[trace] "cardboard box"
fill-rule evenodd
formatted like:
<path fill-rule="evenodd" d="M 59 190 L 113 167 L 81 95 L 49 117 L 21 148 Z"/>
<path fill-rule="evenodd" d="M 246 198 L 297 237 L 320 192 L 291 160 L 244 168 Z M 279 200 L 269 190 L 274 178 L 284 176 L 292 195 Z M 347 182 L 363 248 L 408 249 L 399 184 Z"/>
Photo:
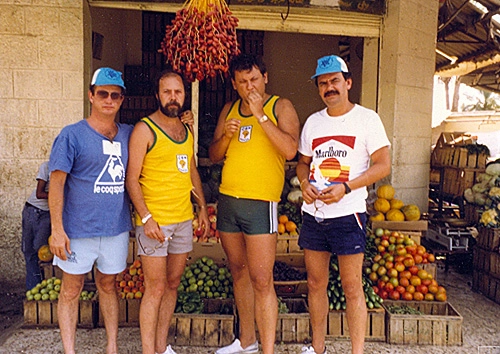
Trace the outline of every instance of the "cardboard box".
<path fill-rule="evenodd" d="M 188 265 L 195 262 L 198 259 L 204 256 L 206 256 L 214 260 L 214 262 L 220 265 L 225 265 L 227 262 L 227 257 L 222 247 L 222 243 L 217 243 L 203 242 L 205 243 L 193 242 L 193 251 L 189 254 L 187 262 Z"/>
<path fill-rule="evenodd" d="M 382 308 L 376 308 L 374 309 L 368 309 L 368 315 L 365 336 L 366 341 L 386 341 L 385 326 L 385 310 Z M 326 335 L 327 339 L 346 339 L 350 338 L 346 315 L 346 311 L 330 311 L 328 315 L 327 331 Z"/>
<path fill-rule="evenodd" d="M 440 345 L 462 345 L 463 338 L 462 333 L 462 326 L 463 318 L 450 303 L 446 302 L 426 301 L 391 301 L 387 300 L 382 304 L 386 311 L 386 332 L 387 342 L 391 344 L 403 344 Z M 423 313 L 422 315 L 406 314 L 394 314 L 389 311 L 390 305 L 401 306 L 409 306 Z"/>

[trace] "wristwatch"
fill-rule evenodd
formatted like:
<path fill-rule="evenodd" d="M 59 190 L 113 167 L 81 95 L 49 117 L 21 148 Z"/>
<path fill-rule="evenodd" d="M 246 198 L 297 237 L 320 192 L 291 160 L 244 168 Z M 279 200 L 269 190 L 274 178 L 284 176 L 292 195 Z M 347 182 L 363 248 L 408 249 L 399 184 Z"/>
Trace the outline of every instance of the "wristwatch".
<path fill-rule="evenodd" d="M 346 182 L 343 182 L 343 184 L 345 188 L 345 193 L 346 195 L 350 193 L 351 192 L 351 188 L 349 186 Z"/>
<path fill-rule="evenodd" d="M 264 115 L 259 119 L 258 119 L 260 123 L 263 123 L 269 120 L 269 118 L 265 115 Z"/>

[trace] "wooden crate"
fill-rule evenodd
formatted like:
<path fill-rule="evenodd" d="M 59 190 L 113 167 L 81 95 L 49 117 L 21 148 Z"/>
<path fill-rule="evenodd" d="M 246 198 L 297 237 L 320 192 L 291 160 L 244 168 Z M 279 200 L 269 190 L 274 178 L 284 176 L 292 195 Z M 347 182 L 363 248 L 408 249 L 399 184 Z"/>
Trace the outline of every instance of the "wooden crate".
<path fill-rule="evenodd" d="M 34 327 L 58 327 L 58 320 L 57 311 L 58 301 L 31 301 L 25 300 L 23 304 L 24 314 L 24 323 L 23 327 L 31 328 Z M 79 300 L 78 319 L 77 326 L 80 328 L 96 328 L 97 318 L 97 297 L 91 300 Z"/>
<path fill-rule="evenodd" d="M 141 299 L 119 299 L 119 314 L 118 323 L 119 327 L 134 327 L 139 326 L 139 314 Z M 97 325 L 100 327 L 104 327 L 104 322 L 102 312 L 100 307 L 98 311 L 98 316 Z"/>
<path fill-rule="evenodd" d="M 415 231 L 417 232 L 422 231 L 426 231 L 428 228 L 428 220 L 419 220 L 417 221 L 372 221 L 372 229 L 380 228 L 387 229 L 393 231 L 399 231 L 403 232 L 408 231 Z"/>
<path fill-rule="evenodd" d="M 490 270 L 491 251 L 483 249 L 483 248 L 477 246 L 473 248 L 473 269 L 485 272 L 489 272 Z"/>
<path fill-rule="evenodd" d="M 500 229 L 496 228 L 490 228 L 480 227 L 479 232 L 477 239 L 477 244 L 484 249 L 493 251 L 498 250 L 500 243 Z"/>
<path fill-rule="evenodd" d="M 462 345 L 463 340 L 462 333 L 462 326 L 463 318 L 450 303 L 446 302 L 424 301 L 384 301 L 383 306 L 386 310 L 386 332 L 387 342 L 391 344 L 410 344 L 437 345 Z M 401 306 L 409 306 L 422 312 L 422 315 L 400 314 L 394 314 L 389 312 L 388 307 L 392 305 Z"/>
<path fill-rule="evenodd" d="M 310 316 L 308 310 L 307 303 L 304 298 L 283 298 L 282 302 L 286 303 L 290 313 L 283 314 L 279 314 L 278 318 L 276 334 L 276 342 L 281 343 L 302 343 L 311 341 Z"/>
<path fill-rule="evenodd" d="M 470 224 L 475 224 L 479 223 L 480 217 L 480 212 L 482 211 L 482 207 L 472 204 L 468 204 L 468 203 L 464 205 L 464 219 Z"/>
<path fill-rule="evenodd" d="M 307 280 L 299 280 L 295 281 L 275 281 L 274 283 L 276 292 L 278 296 L 301 296 L 307 294 Z M 291 266 L 305 272 L 305 266 L 304 255 L 303 253 L 299 254 L 295 253 L 296 254 L 277 254 L 275 258 L 276 261 L 284 262 L 290 266 Z"/>
<path fill-rule="evenodd" d="M 134 232 L 134 237 L 131 236 L 129 239 L 128 253 L 127 258 L 127 264 L 131 264 L 138 258 L 137 249 L 138 246 L 136 241 L 135 234 Z"/>
<path fill-rule="evenodd" d="M 303 250 L 299 247 L 298 242 L 298 236 L 288 236 L 278 235 L 277 240 L 276 254 L 285 254 L 296 253 L 303 254 Z"/>
<path fill-rule="evenodd" d="M 175 313 L 172 319 L 169 330 L 168 342 L 174 345 L 195 346 L 222 347 L 231 344 L 236 336 L 236 313 L 233 299 L 205 299 L 205 306 L 203 314 L 189 314 Z M 221 310 L 223 306 L 231 306 L 231 314 L 218 314 Z"/>
<path fill-rule="evenodd" d="M 366 341 L 386 341 L 385 324 L 385 310 L 382 308 L 376 308 L 374 309 L 368 309 L 368 315 L 365 336 Z M 326 335 L 327 339 L 346 339 L 350 338 L 346 315 L 346 311 L 330 311 L 328 315 L 327 330 Z"/>
<path fill-rule="evenodd" d="M 473 268 L 472 286 L 472 290 L 478 292 L 479 292 L 485 295 L 489 293 L 489 284 L 490 286 L 489 278 L 489 274 L 486 272 L 480 270 L 474 269 Z"/>
<path fill-rule="evenodd" d="M 500 279 L 490 274 L 486 276 L 488 284 L 488 291 L 485 295 L 490 299 L 497 303 L 498 304 L 500 304 Z"/>
<path fill-rule="evenodd" d="M 500 278 L 500 254 L 496 252 L 490 252 L 489 255 L 489 271 L 491 275 L 495 277 Z"/>

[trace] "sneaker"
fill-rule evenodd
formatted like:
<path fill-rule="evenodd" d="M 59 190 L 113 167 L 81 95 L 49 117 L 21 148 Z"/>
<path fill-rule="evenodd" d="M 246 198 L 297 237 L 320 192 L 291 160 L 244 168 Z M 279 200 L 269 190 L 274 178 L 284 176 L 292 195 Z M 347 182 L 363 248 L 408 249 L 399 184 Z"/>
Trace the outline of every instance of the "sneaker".
<path fill-rule="evenodd" d="M 258 353 L 258 341 L 245 348 L 242 348 L 241 343 L 239 339 L 235 339 L 235 341 L 231 344 L 222 348 L 218 349 L 215 353 L 216 354 L 243 354 Z"/>
<path fill-rule="evenodd" d="M 159 354 L 177 354 L 171 347 L 171 345 L 168 345 L 165 351 L 166 352 L 160 353 L 156 353 Z"/>
<path fill-rule="evenodd" d="M 302 349 L 301 353 L 306 354 L 317 354 L 314 349 L 312 345 L 308 345 L 310 346 L 306 346 L 302 347 Z M 321 354 L 327 354 L 326 347 L 323 353 Z"/>

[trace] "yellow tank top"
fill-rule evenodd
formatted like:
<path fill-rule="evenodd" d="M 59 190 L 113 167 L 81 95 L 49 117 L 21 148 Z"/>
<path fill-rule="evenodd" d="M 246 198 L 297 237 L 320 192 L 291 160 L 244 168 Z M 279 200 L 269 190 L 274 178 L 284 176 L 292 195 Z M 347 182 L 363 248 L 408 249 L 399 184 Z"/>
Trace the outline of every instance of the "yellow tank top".
<path fill-rule="evenodd" d="M 241 121 L 240 130 L 234 134 L 227 150 L 222 173 L 222 181 L 220 187 L 220 193 L 239 198 L 279 202 L 284 182 L 284 169 L 285 157 L 280 154 L 268 138 L 255 116 L 243 116 L 240 111 L 241 100 L 237 100 L 232 105 L 226 119 L 236 118 Z M 271 96 L 264 105 L 264 111 L 266 115 L 273 124 L 277 125 L 277 120 L 274 110 L 278 96 Z"/>
<path fill-rule="evenodd" d="M 193 154 L 193 137 L 190 131 L 186 128 L 186 138 L 182 141 L 175 141 L 148 117 L 144 117 L 141 121 L 148 125 L 154 135 L 154 142 L 145 155 L 143 166 L 139 179 L 146 205 L 154 218 L 160 226 L 183 222 L 193 218 L 193 210 L 190 198 L 192 187 L 190 171 L 190 164 Z M 142 225 L 140 217 L 136 214 L 136 225 Z"/>

